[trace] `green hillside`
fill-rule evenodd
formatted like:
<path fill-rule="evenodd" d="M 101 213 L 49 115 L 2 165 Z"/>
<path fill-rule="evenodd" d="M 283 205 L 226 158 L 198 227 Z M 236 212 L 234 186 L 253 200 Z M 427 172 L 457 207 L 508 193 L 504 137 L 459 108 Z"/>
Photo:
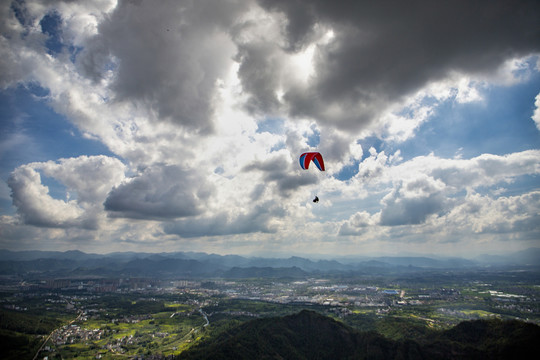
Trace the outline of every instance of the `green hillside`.
<path fill-rule="evenodd" d="M 181 354 L 177 359 L 488 359 L 500 359 L 521 358 L 528 353 L 533 353 L 536 345 L 540 339 L 540 326 L 516 321 L 484 320 L 465 322 L 447 331 L 437 332 L 422 340 L 390 340 L 375 332 L 360 332 L 333 319 L 311 311 L 305 310 L 297 314 L 287 316 L 253 320 L 239 325 L 213 338 L 207 339 Z"/>

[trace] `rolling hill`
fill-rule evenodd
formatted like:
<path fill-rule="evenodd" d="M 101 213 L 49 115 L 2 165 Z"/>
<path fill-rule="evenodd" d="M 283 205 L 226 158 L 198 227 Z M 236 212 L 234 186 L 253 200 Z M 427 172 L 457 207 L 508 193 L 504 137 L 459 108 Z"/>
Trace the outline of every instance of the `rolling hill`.
<path fill-rule="evenodd" d="M 526 354 L 534 354 L 540 335 L 540 326 L 516 321 L 480 320 L 464 322 L 449 330 L 435 333 L 422 339 L 394 341 L 374 332 L 360 332 L 335 320 L 312 311 L 304 310 L 294 315 L 253 320 L 239 325 L 214 337 L 210 337 L 180 355 L 176 359 L 369 359 L 511 359 L 526 358 Z"/>

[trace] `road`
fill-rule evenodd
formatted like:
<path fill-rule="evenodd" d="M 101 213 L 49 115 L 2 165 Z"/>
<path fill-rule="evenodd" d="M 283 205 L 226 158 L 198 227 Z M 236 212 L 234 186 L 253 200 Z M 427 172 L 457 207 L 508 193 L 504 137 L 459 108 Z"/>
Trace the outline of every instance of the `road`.
<path fill-rule="evenodd" d="M 58 331 L 62 328 L 59 328 L 55 329 L 50 333 L 37 351 L 32 360 L 36 360 L 39 354 L 42 350 L 45 345 L 56 331 Z M 68 326 L 72 324 L 76 321 L 79 320 L 83 313 L 79 311 L 79 315 L 74 319 L 68 323 Z M 63 324 L 62 327 L 64 326 Z"/>
<path fill-rule="evenodd" d="M 209 322 L 207 314 L 201 309 L 203 308 L 199 308 L 199 311 L 204 318 L 205 318 L 206 322 L 205 326 L 204 324 L 203 326 L 205 327 L 209 325 Z"/>

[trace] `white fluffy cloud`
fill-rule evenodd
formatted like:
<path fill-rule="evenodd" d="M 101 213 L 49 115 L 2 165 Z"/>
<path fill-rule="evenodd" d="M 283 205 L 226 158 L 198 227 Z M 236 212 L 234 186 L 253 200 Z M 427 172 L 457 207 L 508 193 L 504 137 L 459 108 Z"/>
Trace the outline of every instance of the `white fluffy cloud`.
<path fill-rule="evenodd" d="M 354 214 L 342 224 L 339 235 L 361 235 L 369 225 L 378 226 L 422 225 L 434 226 L 442 234 L 457 232 L 487 233 L 512 232 L 524 231 L 525 237 L 531 236 L 530 231 L 537 232 L 537 227 L 531 225 L 537 220 L 540 208 L 533 200 L 538 196 L 537 191 L 517 196 L 501 196 L 491 187 L 509 184 L 526 175 L 535 177 L 540 174 L 540 151 L 532 150 L 500 156 L 486 154 L 470 159 L 442 159 L 432 155 L 419 157 L 393 165 L 386 155 L 372 150 L 371 155 L 358 166 L 360 170 L 351 185 L 356 187 L 363 183 L 374 189 L 387 186 L 387 191 L 380 201 L 380 211 L 371 215 L 365 211 Z M 489 191 L 489 195 L 480 195 L 475 191 Z M 462 192 L 467 196 L 461 197 Z"/>
<path fill-rule="evenodd" d="M 426 176 L 408 181 L 402 183 L 389 194 L 382 199 L 381 225 L 410 225 L 419 224 L 425 222 L 427 217 L 443 210 L 445 206 L 446 199 L 443 192 L 444 186 L 442 182 Z"/>
<path fill-rule="evenodd" d="M 198 132 L 210 132 L 213 127 L 214 105 L 214 96 L 218 79 L 224 76 L 231 65 L 235 49 L 231 40 L 226 31 L 230 28 L 241 11 L 245 10 L 245 1 L 221 2 L 206 1 L 194 2 L 163 1 L 158 4 L 148 1 L 133 2 L 121 1 L 115 9 L 98 25 L 98 33 L 90 39 L 90 47 L 84 50 L 79 59 L 82 70 L 96 80 L 106 77 L 106 70 L 112 66 L 116 67 L 115 74 L 110 85 L 116 101 L 135 101 L 142 106 L 153 110 L 156 119 L 176 123 Z"/>
<path fill-rule="evenodd" d="M 449 212 L 444 220 L 445 224 L 449 225 L 445 231 L 462 235 L 466 233 L 483 234 L 483 233 L 494 234 L 502 234 L 505 236 L 511 236 L 507 239 L 512 241 L 512 234 L 519 233 L 524 233 L 533 238 L 537 238 L 540 233 L 540 222 L 538 221 L 540 216 L 540 194 L 537 190 L 529 193 L 516 196 L 508 196 L 496 198 L 489 196 L 483 196 L 476 193 L 468 194 L 464 201 Z"/>
<path fill-rule="evenodd" d="M 62 159 L 58 162 L 33 163 L 19 167 L 10 176 L 8 183 L 12 191 L 13 202 L 25 224 L 37 226 L 65 228 L 70 227 L 97 228 L 99 219 L 103 216 L 102 204 L 111 188 L 123 181 L 125 168 L 119 160 L 102 156 L 89 157 L 83 156 L 78 158 Z M 49 186 L 45 185 L 41 173 L 62 184 L 63 199 L 56 198 L 51 195 Z"/>
<path fill-rule="evenodd" d="M 146 169 L 143 173 L 122 183 L 111 190 L 104 204 L 107 211 L 112 216 L 147 219 L 164 219 L 194 216 L 200 214 L 214 191 L 212 186 L 206 183 L 200 175 L 177 166 L 158 166 L 153 168 Z"/>
<path fill-rule="evenodd" d="M 532 118 L 535 123 L 538 130 L 540 131 L 540 93 L 536 96 L 535 101 L 535 109 Z"/>
<path fill-rule="evenodd" d="M 409 182 L 424 174 L 436 181 L 440 181 L 455 191 L 482 186 L 490 186 L 502 182 L 510 182 L 517 177 L 525 175 L 537 175 L 540 171 L 539 150 L 528 150 L 521 152 L 508 154 L 503 156 L 489 154 L 485 154 L 469 159 L 450 159 L 437 157 L 433 154 L 425 156 L 419 156 L 407 161 L 394 164 L 396 154 L 389 156 L 383 152 L 378 153 L 372 148 L 369 156 L 359 164 L 359 170 L 354 180 L 360 182 L 367 181 L 375 183 L 394 182 L 394 183 Z"/>

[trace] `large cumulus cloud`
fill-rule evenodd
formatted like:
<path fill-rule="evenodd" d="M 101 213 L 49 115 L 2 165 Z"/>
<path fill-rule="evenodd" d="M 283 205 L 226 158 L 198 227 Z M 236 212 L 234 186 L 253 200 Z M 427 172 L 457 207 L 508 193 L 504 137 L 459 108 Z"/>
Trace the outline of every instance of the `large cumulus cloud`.
<path fill-rule="evenodd" d="M 285 217 L 285 212 L 279 205 L 268 202 L 256 206 L 249 210 L 238 214 L 223 211 L 213 215 L 187 220 L 178 220 L 174 222 L 164 224 L 164 231 L 169 234 L 176 234 L 184 238 L 212 236 L 223 236 L 237 234 L 255 233 L 259 232 L 266 233 L 275 233 L 278 229 L 273 219 Z"/>
<path fill-rule="evenodd" d="M 162 219 L 186 217 L 200 214 L 204 209 L 204 205 L 209 199 L 213 193 L 214 189 L 212 185 L 205 182 L 201 176 L 193 171 L 184 169 L 179 166 L 166 165 L 150 167 L 135 177 L 128 180 L 112 189 L 104 204 L 106 209 L 111 216 L 141 219 Z"/>
<path fill-rule="evenodd" d="M 463 236 L 468 233 L 479 234 L 501 234 L 511 240 L 522 239 L 526 240 L 537 239 L 540 234 L 540 201 L 540 192 L 532 191 L 521 195 L 496 197 L 492 196 L 486 196 L 476 193 L 468 194 L 462 203 L 452 209 L 442 221 L 436 221 L 434 226 L 444 226 L 444 232 L 456 234 Z"/>
<path fill-rule="evenodd" d="M 62 159 L 58 162 L 32 163 L 21 166 L 12 173 L 8 181 L 12 194 L 13 202 L 23 222 L 30 225 L 48 227 L 66 228 L 70 227 L 97 228 L 98 222 L 102 216 L 102 204 L 111 188 L 121 182 L 124 177 L 125 166 L 117 159 L 101 156 L 87 157 L 83 156 L 78 158 Z M 44 183 L 41 174 L 55 180 L 63 186 L 63 196 L 59 198 L 51 195 L 49 186 Z"/>
<path fill-rule="evenodd" d="M 111 85 L 117 101 L 137 101 L 143 106 L 155 111 L 157 119 L 166 120 L 182 125 L 192 130 L 204 132 L 211 131 L 217 78 L 224 77 L 231 62 L 235 49 L 226 32 L 239 14 L 245 7 L 245 1 L 204 1 L 161 1 L 158 5 L 150 1 L 120 1 L 115 9 L 99 26 L 99 32 L 90 42 L 88 47 L 78 60 L 83 71 L 89 76 L 97 80 L 105 76 L 105 72 L 112 67 L 116 67 L 115 76 Z"/>
<path fill-rule="evenodd" d="M 425 222 L 427 217 L 444 209 L 446 198 L 443 193 L 444 185 L 428 177 L 422 177 L 408 182 L 397 187 L 389 194 L 383 198 L 382 203 L 383 207 L 380 217 L 380 224 L 392 226 L 399 225 L 410 225 L 419 224 Z"/>
<path fill-rule="evenodd" d="M 411 2 L 395 1 L 369 2 L 344 0 L 334 2 L 316 1 L 260 0 L 260 4 L 268 10 L 284 14 L 286 18 L 286 25 L 281 28 L 286 39 L 283 51 L 298 51 L 313 42 L 322 27 L 332 34 L 332 40 L 318 44 L 314 59 L 315 73 L 308 86 L 293 86 L 281 90 L 291 114 L 315 117 L 323 123 L 330 123 L 343 129 L 357 129 L 373 120 L 383 107 L 418 90 L 430 82 L 442 79 L 454 72 L 486 74 L 500 66 L 509 58 L 538 53 L 540 47 L 537 40 L 540 33 L 540 26 L 537 20 L 540 14 L 540 6 L 533 1 L 516 1 L 508 0 L 476 2 L 473 7 L 467 0 L 442 3 L 421 0 Z M 240 73 L 246 89 L 253 89 L 254 98 L 261 97 L 254 77 Z M 263 91 L 269 93 L 266 86 Z"/>
<path fill-rule="evenodd" d="M 420 226 L 426 224 L 431 224 L 443 233 L 467 229 L 475 233 L 498 233 L 506 231 L 521 231 L 525 234 L 538 230 L 526 224 L 534 223 L 538 216 L 538 207 L 532 206 L 532 200 L 538 196 L 537 191 L 519 196 L 502 196 L 498 190 L 500 186 L 508 185 L 524 176 L 538 176 L 540 172 L 540 150 L 530 150 L 501 156 L 485 154 L 469 159 L 442 159 L 433 155 L 417 157 L 405 162 L 393 163 L 387 155 L 372 150 L 371 155 L 359 165 L 359 171 L 352 183 L 360 182 L 372 189 L 389 189 L 380 201 L 380 211 L 371 214 L 364 211 L 354 214 L 342 224 L 339 235 L 360 235 L 364 233 L 367 226 L 383 226 L 396 227 L 406 225 Z M 489 191 L 488 195 L 477 194 L 479 190 Z"/>

